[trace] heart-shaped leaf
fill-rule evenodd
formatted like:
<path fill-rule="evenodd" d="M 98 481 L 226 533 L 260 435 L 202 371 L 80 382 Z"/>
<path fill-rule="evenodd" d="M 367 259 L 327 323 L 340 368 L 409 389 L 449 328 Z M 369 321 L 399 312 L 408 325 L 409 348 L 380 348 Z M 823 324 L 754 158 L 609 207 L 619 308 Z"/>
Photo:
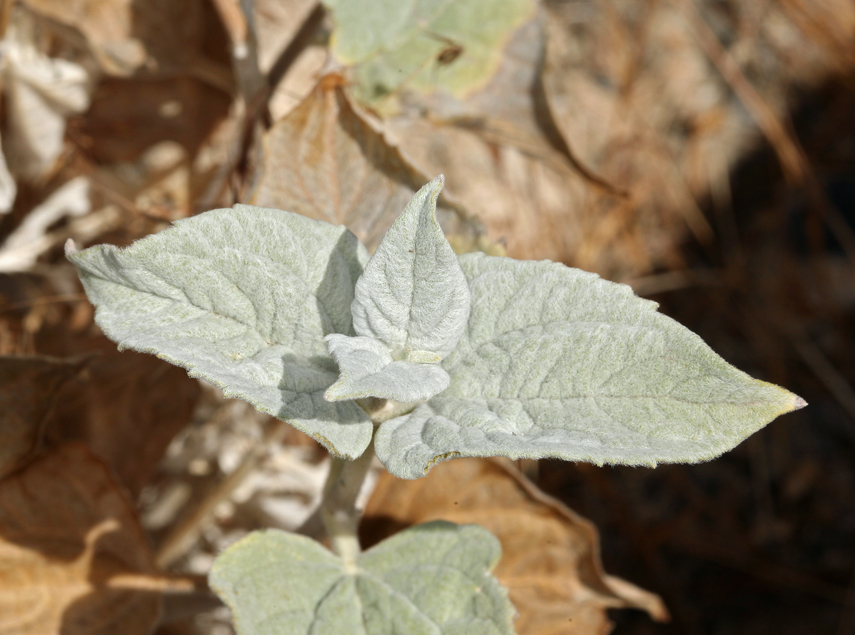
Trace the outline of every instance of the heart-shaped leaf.
<path fill-rule="evenodd" d="M 489 572 L 500 559 L 500 545 L 494 536 L 478 525 L 457 525 L 439 520 L 403 531 L 362 554 L 352 567 L 310 538 L 274 530 L 253 533 L 224 551 L 215 562 L 209 578 L 211 586 L 233 611 L 239 635 L 303 635 L 326 633 L 377 635 L 400 633 L 410 635 L 501 635 L 513 633 L 512 616 L 514 611 L 503 588 Z"/>

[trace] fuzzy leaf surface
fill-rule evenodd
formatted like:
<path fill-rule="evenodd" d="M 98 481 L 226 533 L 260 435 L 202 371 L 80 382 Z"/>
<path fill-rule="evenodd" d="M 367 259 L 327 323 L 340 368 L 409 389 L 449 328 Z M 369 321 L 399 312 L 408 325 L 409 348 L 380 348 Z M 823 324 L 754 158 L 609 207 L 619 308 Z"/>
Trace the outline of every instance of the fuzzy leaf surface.
<path fill-rule="evenodd" d="M 558 457 L 567 460 L 637 465 L 708 460 L 730 449 L 780 415 L 806 405 L 802 399 L 777 386 L 754 379 L 726 363 L 695 334 L 656 310 L 658 304 L 635 296 L 630 287 L 605 281 L 593 274 L 550 262 L 519 261 L 468 253 L 459 259 L 470 285 L 472 300 L 468 327 L 454 350 L 441 364 L 451 377 L 450 388 L 409 414 L 382 424 L 375 439 L 377 454 L 392 474 L 404 478 L 419 478 L 437 461 L 458 456 Z"/>
<path fill-rule="evenodd" d="M 350 230 L 283 211 L 238 205 L 231 209 L 216 210 L 174 223 L 173 227 L 121 249 L 105 244 L 67 255 L 76 266 L 90 300 L 97 307 L 96 320 L 106 334 L 124 348 L 153 353 L 222 388 L 226 396 L 237 397 L 311 435 L 336 454 L 350 458 L 359 457 L 370 441 L 373 425 L 354 402 L 330 403 L 322 395 L 338 376 L 336 365 L 327 353 L 323 338 L 330 333 L 352 334 L 351 307 L 355 283 L 369 255 Z"/>
<path fill-rule="evenodd" d="M 396 357 L 424 356 L 421 352 L 436 353 L 435 361 L 439 361 L 451 351 L 465 328 L 469 312 L 469 286 L 455 255 L 436 219 L 436 202 L 445 180 L 440 176 L 419 190 L 386 234 L 356 284 L 355 296 L 352 308 L 354 329 L 361 336 L 372 337 L 385 343 Z"/>
<path fill-rule="evenodd" d="M 426 400 L 448 387 L 448 374 L 437 365 L 453 348 L 465 328 L 469 312 L 469 288 L 456 256 L 436 219 L 436 202 L 444 181 L 441 175 L 419 190 L 386 234 L 356 284 L 352 313 L 356 338 L 334 335 L 326 339 L 328 349 L 338 363 L 342 374 L 339 380 L 325 395 L 331 400 L 350 399 L 369 396 L 407 402 Z"/>
<path fill-rule="evenodd" d="M 407 361 L 394 361 L 390 351 L 383 342 L 367 337 L 349 337 L 333 333 L 325 339 L 329 351 L 338 364 L 341 374 L 338 381 L 326 391 L 325 398 L 330 401 L 375 397 L 404 402 L 424 401 L 444 390 L 449 385 L 449 374 L 437 364 L 416 363 Z"/>
<path fill-rule="evenodd" d="M 329 633 L 376 635 L 399 633 L 410 635 L 503 635 L 513 633 L 512 618 L 514 611 L 506 592 L 489 572 L 499 560 L 501 548 L 497 539 L 478 525 L 456 525 L 441 520 L 405 530 L 360 555 L 355 568 L 348 568 L 342 560 L 310 538 L 274 530 L 255 532 L 224 551 L 213 564 L 209 579 L 211 586 L 232 610 L 239 635 L 303 635 Z"/>

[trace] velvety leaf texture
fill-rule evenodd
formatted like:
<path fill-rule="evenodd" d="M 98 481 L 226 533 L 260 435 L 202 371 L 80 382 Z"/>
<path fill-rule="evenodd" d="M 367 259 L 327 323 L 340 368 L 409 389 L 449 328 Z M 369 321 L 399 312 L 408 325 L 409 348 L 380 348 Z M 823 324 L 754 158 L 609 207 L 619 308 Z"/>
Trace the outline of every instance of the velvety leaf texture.
<path fill-rule="evenodd" d="M 242 398 L 262 411 L 283 419 L 320 441 L 335 454 L 350 458 L 358 457 L 371 441 L 372 425 L 362 410 L 352 402 L 329 403 L 322 394 L 338 378 L 337 366 L 328 354 L 322 338 L 331 333 L 353 334 L 350 308 L 355 283 L 369 257 L 365 249 L 348 229 L 281 211 L 238 205 L 231 209 L 216 210 L 175 223 L 173 227 L 121 249 L 105 244 L 67 255 L 77 267 L 87 294 L 97 309 L 96 321 L 108 336 L 123 347 L 154 354 L 187 369 L 191 376 L 202 378 L 222 388 L 226 396 Z"/>
<path fill-rule="evenodd" d="M 393 360 L 391 353 L 384 343 L 369 337 L 349 337 L 332 333 L 325 340 L 332 357 L 338 362 L 341 375 L 338 381 L 326 391 L 325 398 L 331 401 L 369 397 L 377 397 L 403 402 L 425 401 L 448 387 L 450 379 L 448 373 L 437 364 L 427 364 Z"/>
<path fill-rule="evenodd" d="M 332 400 L 372 396 L 400 401 L 426 400 L 444 390 L 448 384 L 448 374 L 436 364 L 452 350 L 466 326 L 470 301 L 468 284 L 455 255 L 436 219 L 436 202 L 443 184 L 442 175 L 419 190 L 386 234 L 356 284 L 352 309 L 354 330 L 360 337 L 332 336 L 325 341 L 342 372 L 341 378 L 326 394 Z"/>
<path fill-rule="evenodd" d="M 427 351 L 435 353 L 437 362 L 451 351 L 466 326 L 470 304 L 468 284 L 455 255 L 436 219 L 436 202 L 444 182 L 442 175 L 419 190 L 386 234 L 357 283 L 352 311 L 355 331 L 362 336 L 370 336 L 385 342 L 395 355 L 408 355 L 413 351 Z"/>
<path fill-rule="evenodd" d="M 377 432 L 375 443 L 378 456 L 392 473 L 403 478 L 419 478 L 437 461 L 457 456 L 557 457 L 567 460 L 652 466 L 659 462 L 695 462 L 710 459 L 730 449 L 776 417 L 805 405 L 804 401 L 782 388 L 754 379 L 726 363 L 692 332 L 656 310 L 656 303 L 636 297 L 630 287 L 602 280 L 596 275 L 547 261 L 533 262 L 466 253 L 459 260 L 471 288 L 471 310 L 467 328 L 456 347 L 441 365 L 452 376 L 449 388 L 409 414 L 384 423 Z"/>
<path fill-rule="evenodd" d="M 371 635 L 462 635 L 466 634 L 503 635 L 513 633 L 512 618 L 514 611 L 506 592 L 489 572 L 500 559 L 499 541 L 482 527 L 437 521 L 407 529 L 360 555 L 355 568 L 349 570 L 343 561 L 309 538 L 274 530 L 253 533 L 226 550 L 216 560 L 210 573 L 210 585 L 232 610 L 239 635 L 303 635 L 333 633 Z"/>

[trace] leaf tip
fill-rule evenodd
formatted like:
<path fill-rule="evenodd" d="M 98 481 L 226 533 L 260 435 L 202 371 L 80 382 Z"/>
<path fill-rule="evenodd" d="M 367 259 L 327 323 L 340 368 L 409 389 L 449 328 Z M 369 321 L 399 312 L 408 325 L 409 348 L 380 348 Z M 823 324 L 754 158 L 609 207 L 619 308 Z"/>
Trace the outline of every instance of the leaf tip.
<path fill-rule="evenodd" d="M 80 251 L 74 240 L 70 238 L 65 242 L 64 249 L 66 257 L 72 256 L 76 254 Z"/>
<path fill-rule="evenodd" d="M 793 411 L 799 410 L 807 406 L 808 402 L 799 396 L 795 396 L 793 407 Z"/>
<path fill-rule="evenodd" d="M 339 381 L 330 386 L 324 393 L 324 399 L 328 402 L 334 402 L 342 400 L 348 398 L 341 395 L 339 391 L 335 389 L 340 389 L 340 384 L 343 383 Z"/>
<path fill-rule="evenodd" d="M 430 196 L 429 199 L 431 207 L 435 209 L 437 202 L 437 200 L 444 186 L 445 180 L 444 174 L 440 174 L 422 188 L 422 192 L 426 190 L 430 192 Z"/>

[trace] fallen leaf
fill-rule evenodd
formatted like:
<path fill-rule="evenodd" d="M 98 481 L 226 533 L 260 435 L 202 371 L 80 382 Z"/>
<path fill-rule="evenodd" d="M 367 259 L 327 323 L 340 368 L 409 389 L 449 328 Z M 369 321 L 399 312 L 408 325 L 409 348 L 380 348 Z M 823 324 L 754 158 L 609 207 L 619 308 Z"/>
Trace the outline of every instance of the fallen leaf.
<path fill-rule="evenodd" d="M 372 544 L 405 527 L 438 519 L 464 524 L 479 524 L 498 537 L 502 544 L 502 557 L 493 574 L 509 589 L 511 601 L 520 613 L 515 625 L 520 635 L 584 635 L 608 633 L 610 629 L 606 608 L 637 608 L 645 611 L 656 621 L 668 621 L 668 612 L 660 598 L 629 583 L 605 574 L 599 555 L 599 537 L 595 526 L 556 500 L 542 493 L 507 460 L 456 459 L 436 466 L 427 477 L 411 481 L 398 480 L 386 473 L 381 478 L 366 508 L 362 529 L 363 539 Z"/>
<path fill-rule="evenodd" d="M 417 118 L 401 117 L 386 122 L 390 138 L 422 169 L 430 173 L 445 173 L 447 189 L 484 224 L 492 240 L 506 243 L 508 255 L 515 258 L 546 258 L 563 262 L 575 249 L 584 235 L 587 213 L 587 190 L 582 178 L 568 171 L 558 172 L 514 147 L 487 142 L 479 132 Z"/>
<path fill-rule="evenodd" d="M 47 439 L 55 444 L 71 441 L 85 441 L 96 455 L 107 463 L 132 494 L 136 495 L 149 480 L 168 445 L 177 433 L 189 424 L 201 391 L 198 381 L 189 378 L 184 370 L 151 356 L 129 351 L 117 352 L 113 344 L 101 336 L 83 344 L 91 350 L 100 348 L 103 353 L 92 359 L 85 373 L 66 384 L 60 392 L 57 404 L 47 423 Z"/>
<path fill-rule="evenodd" d="M 47 357 L 25 356 L 0 356 L 0 479 L 22 466 L 37 449 L 41 441 L 47 417 L 52 407 L 58 391 L 64 383 L 80 372 L 87 361 L 81 359 L 67 360 Z"/>
<path fill-rule="evenodd" d="M 430 178 L 415 167 L 386 138 L 381 129 L 353 104 L 343 88 L 341 76 L 327 75 L 301 104 L 271 129 L 264 138 L 264 158 L 257 186 L 250 201 L 255 205 L 283 209 L 335 224 L 344 224 L 355 233 L 371 251 L 414 194 Z M 437 216 L 446 233 L 476 235 L 481 231 L 478 223 L 466 214 L 460 206 L 440 196 Z"/>
<path fill-rule="evenodd" d="M 216 124 L 227 116 L 231 99 L 228 94 L 197 79 L 185 76 L 172 78 L 144 78 L 132 79 L 112 78 L 101 81 L 92 95 L 92 106 L 80 123 L 79 133 L 95 159 L 103 163 L 133 161 L 148 148 L 162 141 L 173 141 L 182 145 L 191 157 L 195 155 Z"/>
<path fill-rule="evenodd" d="M 462 99 L 448 93 L 438 91 L 424 96 L 403 88 L 401 99 L 409 112 L 430 112 L 428 119 L 474 132 L 488 142 L 515 148 L 532 157 L 536 158 L 560 172 L 571 172 L 573 168 L 562 145 L 563 141 L 551 117 L 540 82 L 545 52 L 544 16 L 540 13 L 521 26 L 512 33 L 502 51 L 500 63 L 495 74 L 486 85 Z"/>
<path fill-rule="evenodd" d="M 160 616 L 161 598 L 158 592 L 128 588 L 148 576 L 155 577 L 156 573 L 147 539 L 137 520 L 133 506 L 110 476 L 106 468 L 82 446 L 70 445 L 34 462 L 24 470 L 0 482 L 0 633 L 12 635 L 112 635 L 148 635 Z"/>

